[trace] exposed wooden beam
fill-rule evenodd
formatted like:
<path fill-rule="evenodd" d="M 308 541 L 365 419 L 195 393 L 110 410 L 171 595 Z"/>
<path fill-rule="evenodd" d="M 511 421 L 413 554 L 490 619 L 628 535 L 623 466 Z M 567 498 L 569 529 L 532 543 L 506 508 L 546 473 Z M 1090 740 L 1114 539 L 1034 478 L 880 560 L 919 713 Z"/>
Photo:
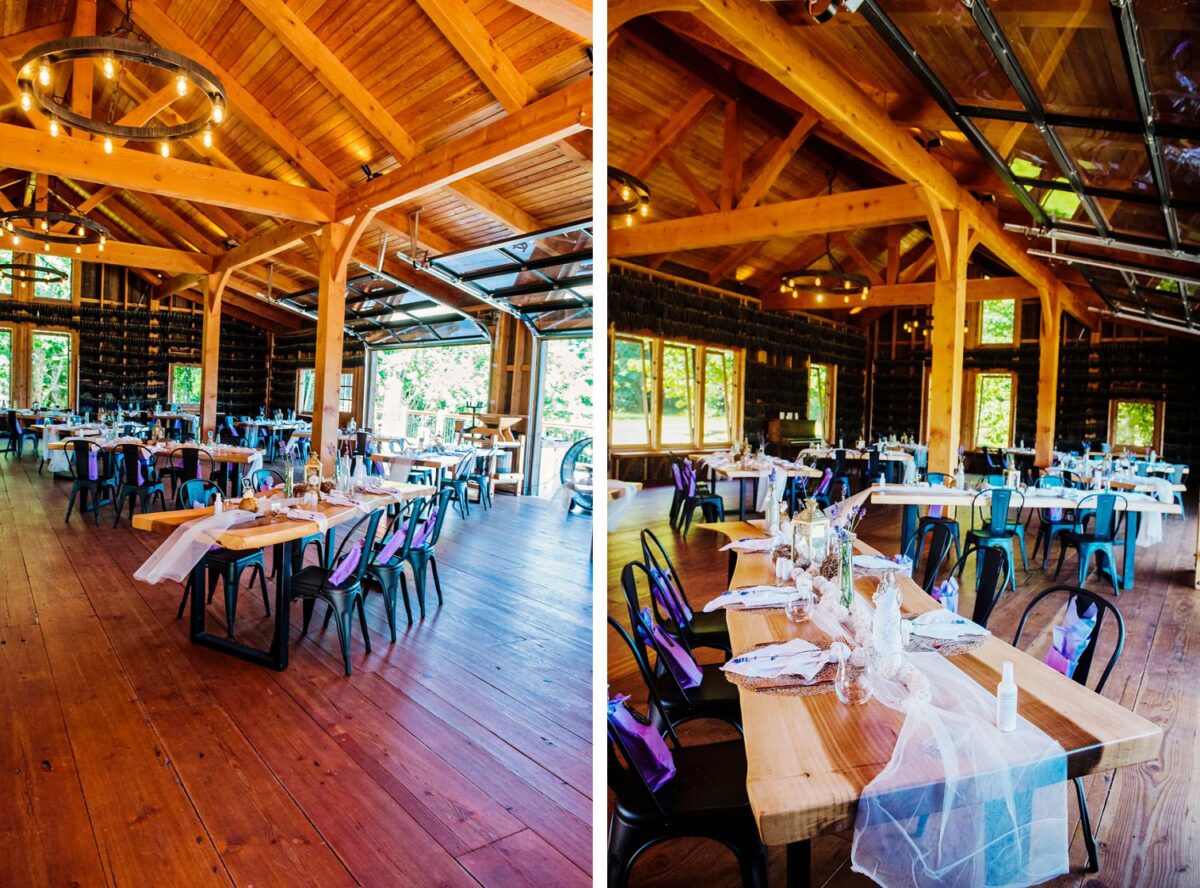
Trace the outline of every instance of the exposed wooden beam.
<path fill-rule="evenodd" d="M 71 111 L 88 118 L 92 115 L 94 75 L 94 61 L 89 58 L 72 62 L 71 101 Z M 75 5 L 72 36 L 94 36 L 96 32 L 96 21 L 97 9 L 96 0 L 75 0 Z M 81 130 L 72 132 L 75 137 L 90 141 L 91 137 L 89 133 Z"/>
<path fill-rule="evenodd" d="M 920 217 L 924 214 L 913 185 L 900 185 L 884 188 L 838 193 L 794 201 L 775 203 L 752 208 L 667 221 L 613 230 L 609 238 L 609 256 L 615 258 L 696 249 L 859 228 L 868 228 Z"/>
<path fill-rule="evenodd" d="M 956 211 L 946 213 L 945 228 L 949 236 L 947 246 L 949 253 L 945 261 L 938 260 L 938 278 L 935 284 L 933 307 L 933 324 L 930 338 L 931 358 L 929 412 L 929 471 L 953 473 L 957 462 L 962 408 L 964 336 L 968 229 L 965 215 Z"/>
<path fill-rule="evenodd" d="M 669 150 L 690 132 L 707 114 L 716 98 L 715 94 L 707 89 L 702 89 L 691 96 L 650 139 L 644 152 L 629 165 L 629 173 L 638 179 L 647 177 L 662 159 L 662 155 Z"/>
<path fill-rule="evenodd" d="M 233 270 L 291 248 L 319 230 L 319 227 L 304 223 L 291 222 L 278 226 L 263 234 L 219 256 L 214 263 L 214 270 L 218 271 Z"/>
<path fill-rule="evenodd" d="M 1044 294 L 1039 334 L 1039 366 L 1036 433 L 1034 465 L 1045 468 L 1053 465 L 1053 450 L 1056 431 L 1056 420 L 1058 385 L 1059 351 L 1061 336 L 1061 312 L 1056 293 L 1050 292 Z"/>
<path fill-rule="evenodd" d="M 338 202 L 337 217 L 344 220 L 366 211 L 386 209 L 425 192 L 448 185 L 482 170 L 504 163 L 590 127 L 592 111 L 592 85 L 590 79 L 583 79 L 482 128 L 424 152 L 400 169 L 353 188 L 343 194 Z"/>
<path fill-rule="evenodd" d="M 982 243 L 1000 260 L 1036 286 L 1058 291 L 1067 310 L 1078 310 L 1078 303 L 1066 304 L 1071 294 L 1046 266 L 1027 254 L 1023 243 L 1012 237 L 942 165 L 914 142 L 909 131 L 895 124 L 887 114 L 828 61 L 805 36 L 785 22 L 771 5 L 751 0 L 697 0 L 702 8 L 698 17 L 743 55 L 812 107 L 822 117 L 839 127 L 902 179 L 925 186 L 942 208 L 956 209 L 966 215 L 969 227 L 979 230 Z"/>
<path fill-rule="evenodd" d="M 46 25 L 17 32 L 0 38 L 0 57 L 11 61 L 20 59 L 31 49 L 44 43 L 67 36 L 68 32 L 68 24 L 64 19 Z"/>
<path fill-rule="evenodd" d="M 742 152 L 744 128 L 740 104 L 734 100 L 727 100 L 725 104 L 723 150 L 718 204 L 722 212 L 727 212 L 733 209 L 736 198 L 741 192 L 743 173 L 743 159 Z"/>
<path fill-rule="evenodd" d="M 780 141 L 775 149 L 757 172 L 737 204 L 739 209 L 754 206 L 761 202 L 817 123 L 816 115 L 803 115 L 796 123 L 786 137 Z"/>
<path fill-rule="evenodd" d="M 664 148 L 661 157 L 691 192 L 696 201 L 698 210 L 701 214 L 716 213 L 720 211 L 719 207 L 695 176 L 682 160 L 678 158 L 670 148 Z"/>
<path fill-rule="evenodd" d="M 588 41 L 592 40 L 592 0 L 510 0 L 511 3 L 553 23 Z"/>
<path fill-rule="evenodd" d="M 523 76 L 495 42 L 476 16 L 463 0 L 417 0 L 420 6 L 442 34 L 509 113 L 519 110 L 533 97 L 533 91 Z M 247 0 L 247 2 L 262 2 L 262 0 Z"/>
<path fill-rule="evenodd" d="M 469 178 L 465 178 L 453 184 L 453 190 L 464 200 L 484 215 L 504 225 L 516 233 L 525 233 L 540 230 L 547 227 L 535 217 L 492 190 Z"/>
<path fill-rule="evenodd" d="M 348 226 L 340 224 L 322 226 L 317 237 L 319 261 L 318 292 L 318 312 L 316 342 L 312 447 L 321 460 L 325 474 L 331 475 L 339 436 L 339 386 L 343 352 L 346 288 L 346 273 L 339 258 L 346 245 L 349 233 Z"/>
<path fill-rule="evenodd" d="M 901 226 L 889 226 L 887 233 L 887 262 L 885 276 L 885 283 L 894 284 L 898 282 L 900 259 L 900 248 L 903 232 Z"/>
<path fill-rule="evenodd" d="M 201 356 L 201 383 L 200 432 L 202 436 L 209 432 L 216 434 L 217 395 L 220 347 L 220 333 L 223 295 L 229 280 L 229 271 L 205 275 Z"/>
<path fill-rule="evenodd" d="M 15 168 L 189 200 L 197 200 L 244 211 L 312 222 L 328 221 L 335 213 L 334 197 L 326 192 L 282 183 L 273 180 L 125 148 L 114 148 L 112 155 L 96 150 L 94 146 L 67 139 L 57 139 L 24 127 L 0 123 L 0 166 Z"/>
<path fill-rule="evenodd" d="M 717 285 L 727 277 L 731 272 L 735 272 L 740 265 L 762 249 L 765 244 L 764 242 L 749 242 L 739 247 L 735 248 L 719 263 L 709 272 L 708 279 L 710 285 Z"/>
<path fill-rule="evenodd" d="M 836 243 L 847 253 L 851 260 L 861 273 L 867 277 L 872 285 L 878 285 L 883 283 L 883 278 L 874 267 L 870 260 L 858 249 L 843 231 L 833 236 L 832 241 Z"/>
<path fill-rule="evenodd" d="M 163 300 L 180 293 L 196 285 L 206 279 L 207 275 L 191 273 L 193 274 L 178 274 L 167 280 L 157 284 L 152 292 L 152 298 Z"/>
<path fill-rule="evenodd" d="M 867 300 L 863 302 L 855 298 L 853 304 L 871 309 L 934 305 L 938 285 L 935 281 L 909 284 L 884 284 L 870 286 Z M 965 299 L 967 303 L 1010 298 L 1039 298 L 1038 290 L 1017 275 L 1009 277 L 968 279 L 965 284 Z M 842 298 L 830 295 L 818 300 L 815 294 L 790 294 L 768 292 L 763 294 L 761 307 L 765 311 L 807 311 L 839 309 L 845 307 Z"/>

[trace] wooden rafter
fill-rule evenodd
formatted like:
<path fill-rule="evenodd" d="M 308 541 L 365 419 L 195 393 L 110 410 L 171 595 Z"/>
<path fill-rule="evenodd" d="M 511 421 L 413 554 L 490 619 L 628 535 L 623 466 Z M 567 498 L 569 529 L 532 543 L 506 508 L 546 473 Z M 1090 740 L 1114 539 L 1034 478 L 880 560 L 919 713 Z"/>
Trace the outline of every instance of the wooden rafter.
<path fill-rule="evenodd" d="M 777 180 L 783 170 L 795 155 L 817 123 L 817 116 L 805 114 L 799 119 L 785 138 L 781 139 L 774 150 L 763 162 L 738 202 L 738 209 L 757 205 L 766 195 Z"/>
<path fill-rule="evenodd" d="M 870 288 L 867 300 L 862 304 L 872 309 L 911 306 L 928 306 L 934 304 L 937 282 L 925 282 L 916 284 L 877 285 Z M 977 302 L 993 299 L 1019 298 L 1034 299 L 1040 298 L 1037 289 L 1016 275 L 1007 277 L 969 279 L 966 283 L 966 302 Z M 841 308 L 840 298 L 826 296 L 818 301 L 816 294 L 787 294 L 767 291 L 762 298 L 762 309 L 771 311 L 784 310 L 810 311 Z"/>
<path fill-rule="evenodd" d="M 691 96 L 680 109 L 673 114 L 660 129 L 651 136 L 643 153 L 630 164 L 629 173 L 638 178 L 646 178 L 662 159 L 662 155 L 686 136 L 707 114 L 716 97 L 710 90 L 702 89 Z"/>
<path fill-rule="evenodd" d="M 691 192 L 696 201 L 697 207 L 701 214 L 719 212 L 720 208 L 704 188 L 696 177 L 682 160 L 678 158 L 670 148 L 664 148 L 661 157 Z"/>
<path fill-rule="evenodd" d="M 593 5 L 591 0 L 509 0 L 512 4 L 554 23 L 576 35 L 590 41 L 592 37 L 592 29 Z"/>

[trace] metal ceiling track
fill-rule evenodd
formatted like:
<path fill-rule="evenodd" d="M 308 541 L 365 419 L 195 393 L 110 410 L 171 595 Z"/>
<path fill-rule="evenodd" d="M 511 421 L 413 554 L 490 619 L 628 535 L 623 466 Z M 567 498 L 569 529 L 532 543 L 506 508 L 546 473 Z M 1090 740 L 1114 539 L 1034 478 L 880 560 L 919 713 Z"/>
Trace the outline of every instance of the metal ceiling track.
<path fill-rule="evenodd" d="M 1090 232 L 1080 231 L 1057 227 L 1053 228 L 1025 226 L 1012 223 L 1005 223 L 1005 230 L 1031 237 L 1048 238 L 1054 240 L 1106 248 L 1126 252 L 1131 252 L 1192 263 L 1200 263 L 1200 255 L 1183 249 L 1174 250 L 1163 247 L 1156 247 L 1136 240 L 1108 238 L 1101 237 Z"/>
<path fill-rule="evenodd" d="M 882 9 L 878 0 L 864 0 L 859 11 L 877 34 L 925 88 L 951 120 L 957 125 L 994 173 L 1005 183 L 1016 198 L 1039 225 L 1049 225 L 1049 220 L 1042 208 L 1021 184 L 977 126 L 963 111 L 953 96 L 896 25 Z"/>

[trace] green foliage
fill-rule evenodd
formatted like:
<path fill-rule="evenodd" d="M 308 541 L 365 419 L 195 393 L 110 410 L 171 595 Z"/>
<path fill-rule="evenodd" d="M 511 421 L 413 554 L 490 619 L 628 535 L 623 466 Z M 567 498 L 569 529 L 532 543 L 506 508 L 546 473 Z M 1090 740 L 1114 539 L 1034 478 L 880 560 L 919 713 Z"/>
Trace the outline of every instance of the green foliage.
<path fill-rule="evenodd" d="M 1009 446 L 1012 423 L 1012 411 L 1013 377 L 1009 374 L 979 374 L 976 378 L 975 446 L 1004 447 Z"/>
<path fill-rule="evenodd" d="M 41 406 L 70 407 L 71 336 L 66 333 L 36 332 L 32 336 L 32 402 Z"/>
<path fill-rule="evenodd" d="M 1014 342 L 1016 325 L 1015 321 L 1016 303 L 1015 299 L 1001 299 L 997 300 L 986 300 L 981 305 L 981 320 L 980 343 L 985 344 L 1010 344 Z"/>
<path fill-rule="evenodd" d="M 809 369 L 808 392 L 808 419 L 817 421 L 816 434 L 821 437 L 826 436 L 826 414 L 829 392 L 829 366 L 821 364 L 812 364 Z"/>
<path fill-rule="evenodd" d="M 12 333 L 7 330 L 0 330 L 0 406 L 7 408 L 11 406 L 12 341 Z"/>
<path fill-rule="evenodd" d="M 67 258 L 52 256 L 38 255 L 31 258 L 40 265 L 49 266 L 65 274 L 67 278 L 61 282 L 51 283 L 36 283 L 34 289 L 34 297 L 41 299 L 71 300 L 72 290 L 73 261 Z"/>
<path fill-rule="evenodd" d="M 202 373 L 200 365 L 188 364 L 173 364 L 171 368 L 170 395 L 169 399 L 172 403 L 186 405 L 197 405 L 201 402 L 202 390 Z"/>
<path fill-rule="evenodd" d="M 1136 401 L 1118 401 L 1116 407 L 1116 425 L 1113 444 L 1119 446 L 1153 447 L 1155 443 L 1156 404 L 1150 402 Z"/>
<path fill-rule="evenodd" d="M 593 351 L 591 338 L 547 339 L 545 345 L 546 351 L 542 401 L 544 426 L 548 432 L 557 433 L 561 431 L 551 428 L 557 424 L 572 426 L 590 426 L 593 418 Z M 574 438 L 590 436 L 591 432 L 573 429 L 568 436 Z"/>
<path fill-rule="evenodd" d="M 384 404 L 402 405 L 409 410 L 461 412 L 470 405 L 488 403 L 491 347 L 487 345 L 459 345 L 452 346 L 400 349 L 380 351 L 376 356 L 377 416 L 381 413 Z"/>
<path fill-rule="evenodd" d="M 682 443 L 692 441 L 694 421 L 695 363 L 695 347 L 687 345 L 667 344 L 663 350 L 663 441 L 667 443 Z"/>
<path fill-rule="evenodd" d="M 617 338 L 614 344 L 614 355 L 612 371 L 612 388 L 613 418 L 612 439 L 614 444 L 649 444 L 646 426 L 646 418 L 650 402 L 649 383 L 651 372 L 651 355 L 648 342 L 638 339 Z"/>
<path fill-rule="evenodd" d="M 732 352 L 708 348 L 705 355 L 704 426 L 704 442 L 708 443 L 732 441 L 734 436 L 732 426 L 734 414 L 733 404 L 734 390 L 734 356 Z"/>

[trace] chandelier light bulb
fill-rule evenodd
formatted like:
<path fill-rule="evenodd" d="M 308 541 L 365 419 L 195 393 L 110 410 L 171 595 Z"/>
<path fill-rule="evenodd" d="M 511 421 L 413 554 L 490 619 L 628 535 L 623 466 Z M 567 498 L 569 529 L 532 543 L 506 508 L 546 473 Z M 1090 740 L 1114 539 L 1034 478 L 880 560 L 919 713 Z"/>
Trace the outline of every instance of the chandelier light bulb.
<path fill-rule="evenodd" d="M 632 214 L 626 214 L 625 221 L 626 227 L 631 227 L 633 223 L 633 218 Z"/>
<path fill-rule="evenodd" d="M 186 76 L 182 74 L 177 76 L 175 81 L 177 94 L 182 97 L 186 95 L 188 90 L 188 80 Z"/>
<path fill-rule="evenodd" d="M 214 101 L 212 109 L 211 116 L 214 123 L 219 124 L 223 121 L 224 113 L 223 103 L 219 101 Z"/>
<path fill-rule="evenodd" d="M 816 300 L 818 303 L 822 303 L 824 299 L 824 294 L 822 293 L 817 293 L 816 296 Z"/>
<path fill-rule="evenodd" d="M 105 79 L 110 80 L 115 76 L 115 61 L 113 57 L 107 55 L 103 58 L 102 67 L 103 75 Z"/>
<path fill-rule="evenodd" d="M 79 237 L 85 236 L 86 232 L 85 227 L 81 225 L 77 227 L 77 233 Z"/>
<path fill-rule="evenodd" d="M 51 119 L 49 122 L 49 132 L 50 136 L 55 137 L 59 136 L 59 128 L 58 124 L 56 120 Z"/>
<path fill-rule="evenodd" d="M 849 295 L 844 295 L 843 300 L 845 304 L 849 303 L 850 299 Z"/>
<path fill-rule="evenodd" d="M 160 152 L 161 156 L 165 158 L 169 157 L 170 153 L 169 143 L 167 141 L 163 141 L 160 145 Z"/>
<path fill-rule="evenodd" d="M 820 287 L 821 285 L 821 279 L 819 276 L 815 278 L 814 283 L 815 287 Z"/>
<path fill-rule="evenodd" d="M 49 242 L 45 242 L 44 245 L 44 251 L 49 252 L 50 246 Z"/>
<path fill-rule="evenodd" d="M 77 254 L 81 254 L 82 250 L 80 245 L 76 245 L 75 249 L 75 253 Z"/>
<path fill-rule="evenodd" d="M 640 205 L 639 210 L 640 215 L 644 217 L 648 216 L 649 208 L 648 204 L 644 203 Z"/>
<path fill-rule="evenodd" d="M 49 65 L 43 62 L 38 68 L 38 81 L 41 86 L 49 86 L 51 82 L 51 70 Z"/>
<path fill-rule="evenodd" d="M 629 200 L 631 194 L 631 190 L 627 186 L 623 186 L 620 193 L 621 195 L 621 199 L 625 201 Z"/>
<path fill-rule="evenodd" d="M 22 91 L 20 99 L 21 109 L 26 112 L 30 111 L 32 107 L 32 100 L 28 91 Z"/>
<path fill-rule="evenodd" d="M 48 220 L 42 219 L 40 225 L 43 232 L 49 232 L 49 227 Z"/>
<path fill-rule="evenodd" d="M 113 145 L 112 141 L 110 137 L 105 137 L 103 145 L 104 150 L 106 154 L 111 154 L 113 151 Z"/>
<path fill-rule="evenodd" d="M 20 239 L 18 235 L 14 232 L 12 236 L 12 241 L 14 245 L 20 244 Z"/>
<path fill-rule="evenodd" d="M 202 142 L 205 148 L 211 148 L 213 143 L 211 129 L 205 128 L 202 134 Z"/>

